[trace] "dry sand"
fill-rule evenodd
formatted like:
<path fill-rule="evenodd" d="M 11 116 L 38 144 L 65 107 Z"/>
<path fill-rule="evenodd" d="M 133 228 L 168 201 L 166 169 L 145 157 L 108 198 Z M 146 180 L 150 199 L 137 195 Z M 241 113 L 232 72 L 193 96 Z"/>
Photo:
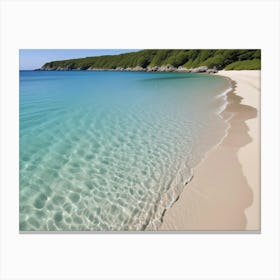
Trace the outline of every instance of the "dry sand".
<path fill-rule="evenodd" d="M 194 175 L 193 179 L 185 188 L 177 201 L 166 212 L 163 218 L 163 222 L 159 230 L 247 230 L 260 231 L 260 71 L 256 70 L 247 71 L 220 71 L 219 74 L 230 78 L 233 81 L 234 91 L 228 94 L 228 99 L 229 103 L 224 113 L 224 118 L 233 112 L 233 117 L 229 120 L 230 126 L 228 134 L 223 140 L 221 144 L 209 152 L 206 157 L 194 170 Z"/>

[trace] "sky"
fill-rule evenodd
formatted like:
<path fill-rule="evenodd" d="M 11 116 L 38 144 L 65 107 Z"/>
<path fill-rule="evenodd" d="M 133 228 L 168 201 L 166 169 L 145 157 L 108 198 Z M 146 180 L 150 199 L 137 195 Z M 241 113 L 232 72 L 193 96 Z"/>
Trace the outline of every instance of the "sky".
<path fill-rule="evenodd" d="M 138 51 L 138 49 L 81 49 L 79 50 L 71 49 L 22 49 L 19 52 L 19 60 L 20 70 L 32 70 L 40 68 L 44 64 L 51 61 L 62 60 L 76 58 L 80 58 L 92 56 L 110 55 L 114 55 L 124 53 Z"/>

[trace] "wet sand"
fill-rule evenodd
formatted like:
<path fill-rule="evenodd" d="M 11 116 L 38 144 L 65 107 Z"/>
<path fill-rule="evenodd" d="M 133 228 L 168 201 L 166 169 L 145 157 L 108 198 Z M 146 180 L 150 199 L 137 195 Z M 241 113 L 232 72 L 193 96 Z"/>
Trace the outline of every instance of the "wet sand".
<path fill-rule="evenodd" d="M 228 105 L 226 109 L 223 113 L 223 117 L 229 120 L 230 127 L 227 135 L 223 140 L 221 144 L 209 152 L 204 159 L 194 170 L 194 176 L 192 180 L 185 188 L 177 201 L 165 213 L 162 224 L 159 230 L 192 230 L 196 231 L 203 230 L 221 230 L 232 231 L 247 230 L 260 231 L 260 71 L 255 70 L 251 71 L 220 71 L 219 74 L 228 77 L 232 80 L 233 91 L 228 94 Z"/>

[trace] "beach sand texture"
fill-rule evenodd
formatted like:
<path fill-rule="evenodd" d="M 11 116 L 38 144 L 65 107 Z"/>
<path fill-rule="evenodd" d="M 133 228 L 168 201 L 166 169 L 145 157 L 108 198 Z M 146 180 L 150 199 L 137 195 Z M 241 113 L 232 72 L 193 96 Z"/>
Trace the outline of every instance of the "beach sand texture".
<path fill-rule="evenodd" d="M 230 127 L 227 135 L 220 144 L 208 153 L 205 158 L 194 170 L 194 175 L 193 179 L 185 188 L 177 201 L 166 212 L 163 218 L 163 222 L 159 230 L 191 230 L 195 231 L 204 230 L 219 230 L 234 231 L 245 230 L 260 231 L 260 118 L 260 70 L 245 70 L 243 71 L 220 71 L 219 75 L 225 76 L 231 79 L 234 90 L 228 94 L 228 105 L 226 109 L 223 113 L 223 117 L 229 118 Z"/>

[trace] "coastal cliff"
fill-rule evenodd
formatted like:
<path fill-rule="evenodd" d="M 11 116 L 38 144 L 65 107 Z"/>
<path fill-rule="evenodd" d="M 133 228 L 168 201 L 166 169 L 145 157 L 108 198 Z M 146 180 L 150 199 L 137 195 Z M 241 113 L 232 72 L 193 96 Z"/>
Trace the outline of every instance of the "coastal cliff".
<path fill-rule="evenodd" d="M 47 62 L 41 68 L 35 70 L 50 71 L 90 70 L 96 71 L 98 70 L 102 71 L 106 70 L 115 71 L 135 71 L 139 72 L 143 71 L 152 72 L 192 72 L 197 73 L 202 72 L 215 73 L 219 70 L 223 69 L 230 70 L 255 70 L 261 68 L 261 50 L 249 50 L 245 49 L 239 50 L 204 50 L 143 50 L 136 52 L 117 55 L 110 55 L 94 57 L 88 57 L 75 59 Z"/>

